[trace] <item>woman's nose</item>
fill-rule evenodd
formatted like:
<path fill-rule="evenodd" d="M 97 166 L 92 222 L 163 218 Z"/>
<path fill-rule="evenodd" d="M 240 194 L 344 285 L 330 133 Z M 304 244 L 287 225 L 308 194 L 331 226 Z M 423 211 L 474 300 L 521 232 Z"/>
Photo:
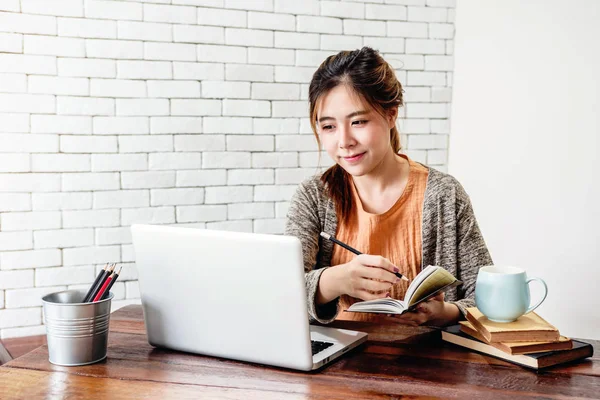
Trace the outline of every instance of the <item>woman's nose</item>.
<path fill-rule="evenodd" d="M 349 148 L 355 145 L 355 141 L 349 128 L 345 126 L 341 126 L 338 130 L 339 137 L 338 138 L 338 143 L 340 148 Z"/>

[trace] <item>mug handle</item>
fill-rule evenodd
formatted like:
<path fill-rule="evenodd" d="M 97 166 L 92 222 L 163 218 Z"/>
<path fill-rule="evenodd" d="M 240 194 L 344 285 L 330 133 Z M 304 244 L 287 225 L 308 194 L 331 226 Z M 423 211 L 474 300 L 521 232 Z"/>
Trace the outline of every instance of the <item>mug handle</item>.
<path fill-rule="evenodd" d="M 527 280 L 526 279 L 526 284 L 528 284 L 533 281 L 537 281 L 541 283 L 543 285 L 544 289 L 544 293 L 540 301 L 535 304 L 534 306 L 530 306 L 525 312 L 525 314 L 529 313 L 536 309 L 545 299 L 547 295 L 548 291 L 545 281 L 540 278 L 531 278 Z"/>

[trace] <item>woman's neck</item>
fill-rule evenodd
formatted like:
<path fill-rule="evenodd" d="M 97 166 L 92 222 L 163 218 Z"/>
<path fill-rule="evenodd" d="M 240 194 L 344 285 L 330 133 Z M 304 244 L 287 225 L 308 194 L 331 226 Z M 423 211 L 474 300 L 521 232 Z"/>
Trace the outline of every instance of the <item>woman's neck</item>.
<path fill-rule="evenodd" d="M 381 163 L 368 174 L 357 177 L 352 177 L 355 186 L 362 203 L 363 209 L 368 212 L 376 214 L 381 214 L 393 206 L 402 194 L 408 182 L 409 170 L 409 164 L 406 159 L 396 155 L 391 149 L 389 154 L 383 159 Z"/>
<path fill-rule="evenodd" d="M 382 193 L 391 187 L 397 187 L 399 183 L 405 181 L 408 175 L 408 162 L 403 158 L 398 156 L 391 149 L 378 165 L 371 171 L 365 175 L 352 178 L 356 187 L 359 192 L 370 193 Z"/>

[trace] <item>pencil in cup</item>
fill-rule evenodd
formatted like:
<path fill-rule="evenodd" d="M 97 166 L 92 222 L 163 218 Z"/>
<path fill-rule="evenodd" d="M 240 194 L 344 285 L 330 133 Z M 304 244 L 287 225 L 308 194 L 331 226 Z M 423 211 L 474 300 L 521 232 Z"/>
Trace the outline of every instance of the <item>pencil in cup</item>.
<path fill-rule="evenodd" d="M 110 265 L 103 274 L 97 285 L 92 289 L 94 289 L 89 297 L 86 302 L 88 303 L 97 301 L 101 300 L 103 295 L 110 284 L 115 275 L 114 275 L 116 268 L 117 263 Z"/>
<path fill-rule="evenodd" d="M 82 302 L 85 303 L 90 302 L 93 297 L 97 292 L 111 272 L 115 264 L 106 264 L 100 272 L 91 286 L 84 298 Z"/>
<path fill-rule="evenodd" d="M 344 248 L 357 255 L 363 254 L 361 252 L 346 244 L 338 240 L 334 237 L 331 235 L 321 231 L 320 236 L 326 239 L 331 241 L 336 244 L 339 245 Z M 405 281 L 409 281 L 409 279 L 405 277 L 405 276 L 398 272 L 393 273 L 399 278 Z"/>
<path fill-rule="evenodd" d="M 99 293 L 97 297 L 100 296 L 99 300 L 103 300 L 107 298 L 109 294 L 110 290 L 118 278 L 122 269 L 120 266 L 119 271 L 112 272 L 114 273 L 109 277 L 110 282 L 108 282 L 108 284 L 105 290 L 101 293 Z M 96 301 L 98 300 L 93 300 Z"/>

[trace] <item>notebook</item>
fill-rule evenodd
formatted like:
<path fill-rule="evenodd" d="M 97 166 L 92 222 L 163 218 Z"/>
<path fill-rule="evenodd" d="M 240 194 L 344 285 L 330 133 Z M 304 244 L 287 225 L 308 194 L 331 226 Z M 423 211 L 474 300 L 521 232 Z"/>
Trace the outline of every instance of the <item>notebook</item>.
<path fill-rule="evenodd" d="M 351 305 L 346 311 L 352 312 L 382 313 L 387 314 L 402 314 L 415 308 L 416 305 L 440 293 L 463 283 L 443 268 L 438 266 L 429 266 L 424 269 L 413 279 L 408 288 L 403 300 L 387 298 L 358 302 Z"/>
<path fill-rule="evenodd" d="M 573 347 L 569 350 L 552 351 L 529 354 L 511 355 L 495 347 L 480 341 L 472 337 L 461 331 L 460 325 L 456 324 L 442 329 L 442 340 L 488 355 L 522 366 L 534 369 L 540 369 L 593 356 L 593 347 L 589 344 L 581 341 L 573 340 Z"/>

